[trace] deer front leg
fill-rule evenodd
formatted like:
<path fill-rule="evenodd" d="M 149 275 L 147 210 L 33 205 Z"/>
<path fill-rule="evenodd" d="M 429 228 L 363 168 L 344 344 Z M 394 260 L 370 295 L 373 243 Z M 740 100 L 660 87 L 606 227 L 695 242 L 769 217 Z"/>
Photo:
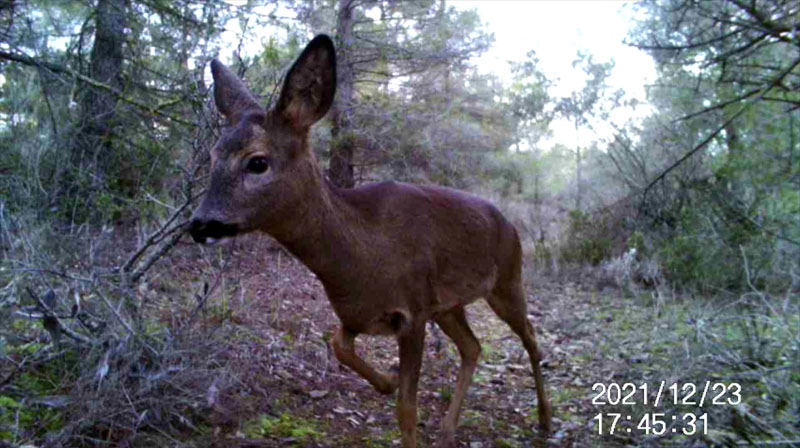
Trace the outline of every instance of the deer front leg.
<path fill-rule="evenodd" d="M 398 336 L 400 356 L 400 368 L 399 391 L 396 411 L 401 433 L 401 448 L 416 448 L 417 402 L 417 391 L 424 346 L 425 326 L 424 322 L 420 325 L 416 325 L 402 332 Z"/>
<path fill-rule="evenodd" d="M 342 326 L 337 331 L 330 340 L 333 347 L 335 355 L 340 362 L 353 370 L 368 381 L 376 390 L 383 394 L 391 394 L 398 388 L 398 380 L 397 375 L 393 375 L 382 373 L 376 370 L 363 359 L 356 354 L 354 344 L 355 338 L 357 334 L 346 329 Z"/>

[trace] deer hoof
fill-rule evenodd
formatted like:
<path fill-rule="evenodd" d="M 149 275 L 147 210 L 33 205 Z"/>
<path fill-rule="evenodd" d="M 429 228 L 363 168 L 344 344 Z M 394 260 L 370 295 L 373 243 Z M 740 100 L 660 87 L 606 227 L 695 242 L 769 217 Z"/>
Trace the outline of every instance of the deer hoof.
<path fill-rule="evenodd" d="M 381 384 L 376 384 L 375 387 L 381 394 L 388 395 L 393 393 L 398 388 L 399 382 L 399 376 L 394 373 L 385 375 L 382 379 Z"/>

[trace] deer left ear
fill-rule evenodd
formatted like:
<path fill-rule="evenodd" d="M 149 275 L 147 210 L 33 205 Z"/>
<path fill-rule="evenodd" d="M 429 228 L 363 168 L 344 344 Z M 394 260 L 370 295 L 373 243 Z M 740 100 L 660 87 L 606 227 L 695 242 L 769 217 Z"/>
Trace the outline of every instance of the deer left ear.
<path fill-rule="evenodd" d="M 330 38 L 325 35 L 318 35 L 308 44 L 291 68 L 286 76 L 280 98 L 276 108 L 277 112 L 294 127 L 300 129 L 306 129 L 323 117 L 329 109 L 334 99 L 336 86 L 336 61 L 334 45 Z"/>

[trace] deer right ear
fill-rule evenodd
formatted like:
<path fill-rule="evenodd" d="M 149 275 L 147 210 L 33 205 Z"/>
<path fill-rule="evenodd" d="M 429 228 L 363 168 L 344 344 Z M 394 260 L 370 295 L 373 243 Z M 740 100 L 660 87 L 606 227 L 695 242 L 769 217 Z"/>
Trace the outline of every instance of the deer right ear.
<path fill-rule="evenodd" d="M 222 114 L 228 118 L 232 125 L 235 125 L 246 111 L 260 108 L 258 103 L 241 80 L 227 67 L 215 58 L 211 62 L 211 70 L 214 81 L 214 94 L 216 106 Z"/>
<path fill-rule="evenodd" d="M 291 68 L 286 76 L 280 98 L 276 108 L 277 112 L 289 123 L 294 127 L 300 129 L 306 129 L 324 116 L 333 102 L 336 86 L 336 62 L 335 51 L 332 40 L 327 35 L 317 35 L 306 47 Z"/>

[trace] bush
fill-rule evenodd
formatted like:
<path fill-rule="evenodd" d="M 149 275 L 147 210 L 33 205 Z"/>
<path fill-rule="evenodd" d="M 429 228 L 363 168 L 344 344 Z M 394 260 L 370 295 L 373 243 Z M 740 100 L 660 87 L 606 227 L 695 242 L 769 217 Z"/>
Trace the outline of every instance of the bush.
<path fill-rule="evenodd" d="M 683 214 L 678 227 L 668 237 L 656 242 L 658 258 L 662 261 L 665 275 L 669 280 L 681 286 L 715 290 L 722 289 L 738 291 L 750 288 L 748 281 L 755 287 L 773 290 L 785 289 L 787 285 L 785 276 L 781 276 L 776 270 L 779 264 L 788 259 L 779 252 L 777 239 L 767 233 L 729 223 L 716 222 L 712 217 L 704 216 L 701 211 L 686 210 Z"/>
<path fill-rule="evenodd" d="M 127 443 L 138 446 L 165 446 L 154 434 L 199 433 L 208 420 L 206 393 L 211 383 L 220 389 L 225 387 L 231 375 L 219 354 L 227 333 L 216 325 L 207 325 L 196 313 L 214 287 L 200 293 L 178 288 L 169 296 L 153 294 L 145 282 L 129 283 L 106 264 L 125 260 L 126 248 L 118 242 L 119 235 L 113 232 L 82 232 L 71 235 L 41 224 L 20 229 L 14 223 L 4 222 L 10 229 L 11 240 L 0 270 L 0 353 L 9 362 L 0 363 L 0 409 L 0 440 L 17 445 L 60 446 L 82 445 L 87 439 L 100 438 L 113 445 Z M 91 240 L 90 255 L 85 257 L 87 239 Z M 171 281 L 162 272 L 160 283 Z M 187 279 L 174 279 L 176 283 L 185 284 Z"/>
<path fill-rule="evenodd" d="M 602 214 L 593 214 L 574 210 L 569 213 L 569 221 L 565 244 L 561 252 L 563 260 L 567 262 L 597 266 L 603 260 L 609 258 L 612 254 L 612 248 L 611 227 L 607 218 Z"/>

